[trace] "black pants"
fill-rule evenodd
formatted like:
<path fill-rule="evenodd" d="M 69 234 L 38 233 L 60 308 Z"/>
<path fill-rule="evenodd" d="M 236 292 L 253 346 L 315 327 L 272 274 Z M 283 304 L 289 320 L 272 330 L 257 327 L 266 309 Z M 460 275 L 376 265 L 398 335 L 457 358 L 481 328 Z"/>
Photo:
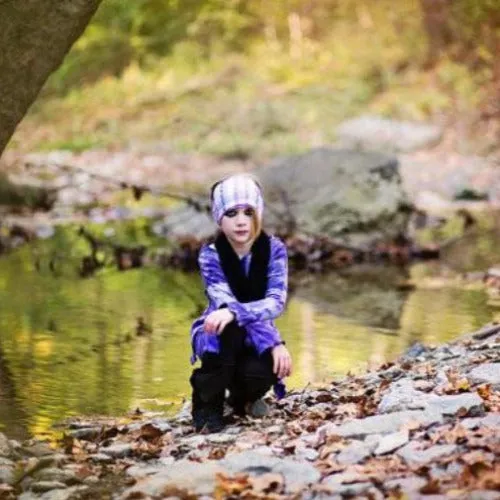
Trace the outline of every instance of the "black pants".
<path fill-rule="evenodd" d="M 236 412 L 242 412 L 245 404 L 261 398 L 278 379 L 273 372 L 273 359 L 269 349 L 259 356 L 253 347 L 245 345 L 246 331 L 233 321 L 223 331 L 219 336 L 220 344 L 219 354 L 205 353 L 202 358 L 201 367 L 194 370 L 190 380 L 193 390 L 193 404 L 213 407 L 221 412 L 226 388 L 230 390 L 230 401 Z"/>

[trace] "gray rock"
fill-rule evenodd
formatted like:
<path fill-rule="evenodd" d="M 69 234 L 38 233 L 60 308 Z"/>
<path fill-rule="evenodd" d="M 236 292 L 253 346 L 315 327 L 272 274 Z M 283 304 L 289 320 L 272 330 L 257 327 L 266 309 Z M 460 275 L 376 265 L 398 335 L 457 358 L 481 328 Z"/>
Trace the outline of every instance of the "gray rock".
<path fill-rule="evenodd" d="M 443 421 L 443 417 L 439 412 L 427 410 L 423 411 L 415 410 L 411 411 L 397 412 L 367 417 L 363 419 L 355 419 L 341 425 L 327 424 L 317 430 L 318 436 L 338 435 L 344 437 L 363 437 L 372 434 L 386 434 L 396 432 L 405 424 L 409 422 L 418 422 L 421 426 L 426 426 Z"/>
<path fill-rule="evenodd" d="M 75 486 L 68 488 L 64 489 L 52 490 L 45 493 L 38 499 L 42 500 L 70 500 L 74 498 L 79 498 L 78 494 L 79 495 L 88 491 L 89 487 L 84 485 L 80 486 Z"/>
<path fill-rule="evenodd" d="M 266 430 L 266 434 L 279 434 L 283 432 L 283 426 L 281 425 L 274 425 L 272 426 L 267 428 Z"/>
<path fill-rule="evenodd" d="M 69 484 L 69 485 L 79 483 L 81 482 L 73 472 L 68 470 L 56 468 L 49 468 L 45 469 L 42 469 L 33 476 L 39 481 L 57 481 L 62 483 Z"/>
<path fill-rule="evenodd" d="M 463 393 L 463 394 L 439 396 L 433 395 L 427 395 L 427 402 L 431 410 L 438 411 L 444 415 L 454 415 L 461 409 L 465 409 L 470 414 L 476 414 L 484 411 L 484 403 L 481 397 L 476 393 Z"/>
<path fill-rule="evenodd" d="M 261 445 L 253 448 L 252 449 L 253 452 L 261 455 L 270 456 L 275 456 L 275 453 L 272 447 L 263 445 Z M 234 452 L 236 453 L 231 453 L 225 456 L 230 456 L 230 455 L 238 453 L 239 452 Z"/>
<path fill-rule="evenodd" d="M 345 465 L 356 464 L 371 456 L 372 447 L 363 442 L 355 440 L 347 446 L 337 455 L 336 460 L 339 464 Z"/>
<path fill-rule="evenodd" d="M 409 434 L 408 430 L 401 430 L 401 431 L 383 436 L 378 444 L 377 448 L 375 450 L 375 455 L 380 455 L 388 453 L 393 451 L 408 443 L 409 439 Z"/>
<path fill-rule="evenodd" d="M 459 448 L 455 445 L 435 445 L 422 451 L 419 447 L 419 443 L 411 442 L 404 447 L 395 452 L 411 466 L 414 465 L 424 465 L 434 460 L 451 454 L 457 451 Z"/>
<path fill-rule="evenodd" d="M 9 457 L 12 450 L 12 447 L 8 439 L 4 434 L 0 432 L 0 457 Z"/>
<path fill-rule="evenodd" d="M 128 444 L 117 443 L 101 449 L 101 452 L 114 458 L 123 458 L 132 454 L 132 445 Z"/>
<path fill-rule="evenodd" d="M 487 363 L 476 367 L 472 369 L 468 375 L 471 381 L 475 383 L 490 383 L 495 386 L 500 385 L 500 363 Z"/>
<path fill-rule="evenodd" d="M 23 452 L 29 455 L 34 457 L 41 458 L 41 457 L 46 458 L 49 456 L 53 456 L 54 454 L 53 450 L 51 449 L 49 444 L 45 442 L 34 441 L 27 445 L 22 448 Z"/>
<path fill-rule="evenodd" d="M 295 448 L 294 456 L 299 460 L 315 461 L 319 456 L 319 452 L 313 448 L 308 447 L 305 443 L 301 442 Z"/>
<path fill-rule="evenodd" d="M 382 398 L 377 410 L 381 413 L 420 409 L 440 412 L 444 415 L 455 415 L 462 407 L 468 412 L 480 412 L 484 410 L 484 406 L 482 398 L 476 393 L 467 393 L 455 395 L 450 395 L 438 396 L 434 394 L 427 394 L 414 389 L 412 381 L 405 379 L 393 383 L 386 394 Z"/>
<path fill-rule="evenodd" d="M 301 462 L 285 458 L 270 457 L 254 451 L 246 451 L 230 455 L 220 462 L 221 466 L 232 474 L 246 473 L 259 475 L 266 472 L 270 472 L 282 474 L 285 479 L 286 490 L 290 492 L 297 491 L 307 485 L 319 481 L 320 477 L 320 473 L 310 464 L 306 462 Z"/>
<path fill-rule="evenodd" d="M 337 129 L 337 135 L 341 143 L 346 146 L 368 150 L 376 150 L 386 152 L 409 152 L 435 145 L 441 140 L 442 130 L 436 126 L 417 122 L 399 121 L 387 119 L 381 117 L 366 115 L 344 121 Z"/>
<path fill-rule="evenodd" d="M 389 480 L 384 483 L 384 485 L 387 489 L 391 489 L 399 487 L 403 493 L 407 493 L 416 492 L 421 488 L 427 484 L 427 480 L 422 477 L 416 476 L 412 476 L 408 477 L 403 477 Z"/>
<path fill-rule="evenodd" d="M 500 500 L 500 492 L 489 490 L 477 490 L 475 491 L 467 492 L 466 498 L 461 496 L 464 500 Z"/>
<path fill-rule="evenodd" d="M 18 496 L 18 500 L 39 500 L 40 497 L 31 492 L 27 491 L 28 492 L 24 492 Z"/>
<path fill-rule="evenodd" d="M 0 457 L 0 484 L 5 483 L 12 486 L 15 481 L 14 468 L 15 470 L 15 463 L 7 458 Z"/>
<path fill-rule="evenodd" d="M 391 367 L 386 370 L 380 371 L 377 376 L 384 378 L 382 379 L 394 380 L 398 379 L 406 373 L 399 367 L 395 365 Z"/>
<path fill-rule="evenodd" d="M 207 436 L 203 435 L 195 435 L 188 437 L 181 440 L 182 444 L 186 445 L 190 447 L 197 448 L 207 443 Z"/>
<path fill-rule="evenodd" d="M 322 480 L 322 484 L 331 489 L 332 493 L 350 496 L 355 496 L 367 491 L 372 485 L 368 477 L 361 474 L 345 472 L 331 475 Z"/>
<path fill-rule="evenodd" d="M 403 356 L 408 359 L 413 359 L 418 357 L 428 352 L 429 348 L 424 345 L 418 342 L 415 342 L 410 346 L 404 354 Z"/>
<path fill-rule="evenodd" d="M 382 398 L 378 406 L 378 411 L 381 413 L 386 413 L 400 411 L 411 410 L 426 409 L 428 405 L 425 401 L 428 395 L 414 389 L 412 381 L 408 379 L 403 379 L 392 383 L 387 393 Z"/>
<path fill-rule="evenodd" d="M 496 428 L 500 428 L 500 415 L 496 413 L 490 413 L 484 417 L 466 418 L 461 421 L 461 425 L 469 429 L 475 429 L 483 426 L 487 427 Z"/>
<path fill-rule="evenodd" d="M 214 444 L 230 444 L 232 443 L 236 440 L 236 436 L 234 435 L 229 434 L 225 433 L 220 433 L 218 434 L 214 434 L 208 435 L 207 439 L 209 443 Z"/>
<path fill-rule="evenodd" d="M 102 453 L 96 453 L 98 454 L 94 454 L 89 457 L 92 462 L 99 463 L 111 463 L 114 459 L 109 455 Z"/>
<path fill-rule="evenodd" d="M 370 447 L 370 451 L 374 452 L 377 447 L 384 436 L 382 435 L 372 434 L 367 436 L 364 440 L 365 444 Z"/>
<path fill-rule="evenodd" d="M 227 435 L 231 435 L 236 436 L 242 432 L 243 431 L 243 427 L 237 426 L 231 426 L 225 430 L 225 434 Z"/>
<path fill-rule="evenodd" d="M 83 480 L 83 484 L 85 485 L 92 486 L 97 484 L 101 481 L 100 480 L 97 476 L 88 476 Z"/>
<path fill-rule="evenodd" d="M 160 432 L 165 433 L 173 429 L 172 428 L 170 421 L 164 418 L 155 418 L 143 424 L 144 425 L 148 424 L 152 425 L 157 428 Z"/>
<path fill-rule="evenodd" d="M 389 237 L 406 230 L 408 215 L 401 207 L 407 204 L 407 198 L 402 188 L 397 159 L 373 152 L 320 148 L 301 155 L 278 160 L 255 172 L 264 185 L 267 208 L 264 213 L 266 227 L 274 231 L 287 224 L 285 219 L 293 218 L 300 229 L 306 232 L 325 234 L 332 237 L 347 236 L 352 244 L 365 245 L 383 236 Z M 195 211 L 191 206 L 173 211 L 165 220 L 165 232 L 172 235 L 189 234 L 202 238 L 214 233 L 217 228 L 208 214 Z M 276 214 L 290 214 L 282 216 Z"/>
<path fill-rule="evenodd" d="M 131 466 L 126 470 L 127 475 L 139 479 L 156 474 L 160 472 L 164 469 L 164 465 L 151 465 L 142 463 L 138 463 Z"/>
<path fill-rule="evenodd" d="M 31 489 L 36 493 L 42 493 L 58 489 L 65 489 L 68 487 L 64 483 L 57 481 L 39 481 L 31 484 Z"/>
<path fill-rule="evenodd" d="M 76 439 L 83 440 L 92 440 L 96 438 L 100 433 L 100 429 L 98 428 L 93 427 L 89 427 L 87 428 L 83 428 L 72 430 L 70 431 L 70 435 Z"/>
<path fill-rule="evenodd" d="M 164 491 L 169 487 L 175 486 L 198 495 L 211 495 L 214 489 L 216 473 L 223 472 L 223 468 L 216 461 L 208 461 L 204 463 L 197 463 L 184 460 L 180 460 L 174 464 L 147 478 L 125 491 L 121 498 L 126 499 L 140 494 L 147 495 L 154 498 L 163 498 Z"/>

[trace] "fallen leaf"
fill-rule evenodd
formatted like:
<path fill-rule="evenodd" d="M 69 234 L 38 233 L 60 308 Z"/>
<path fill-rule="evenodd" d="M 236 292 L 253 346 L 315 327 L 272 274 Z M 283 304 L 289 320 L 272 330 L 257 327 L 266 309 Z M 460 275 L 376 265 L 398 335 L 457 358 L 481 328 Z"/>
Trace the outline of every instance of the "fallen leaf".
<path fill-rule="evenodd" d="M 427 484 L 420 488 L 419 492 L 423 494 L 439 494 L 441 490 L 439 480 L 435 479 L 428 479 L 428 480 Z"/>
<path fill-rule="evenodd" d="M 484 472 L 480 477 L 478 483 L 479 488 L 484 489 L 489 489 L 498 491 L 500 488 L 500 463 L 496 463 L 494 467 Z"/>
<path fill-rule="evenodd" d="M 259 493 L 272 493 L 270 492 L 280 493 L 283 491 L 284 485 L 284 479 L 281 474 L 273 473 L 267 473 L 254 477 L 249 478 L 249 483 L 253 490 Z"/>
<path fill-rule="evenodd" d="M 187 490 L 178 487 L 174 485 L 167 485 L 162 492 L 162 498 L 175 498 L 181 500 L 196 500 L 199 498 L 197 494 L 191 493 Z M 149 496 L 145 498 L 150 498 Z M 141 498 L 143 497 L 138 497 Z"/>
<path fill-rule="evenodd" d="M 480 397 L 485 400 L 490 400 L 492 394 L 491 389 L 491 384 L 484 384 L 477 387 L 477 392 Z"/>
<path fill-rule="evenodd" d="M 150 423 L 147 423 L 140 428 L 140 433 L 139 438 L 149 441 L 152 441 L 162 436 L 162 431 L 155 426 Z"/>
<path fill-rule="evenodd" d="M 208 459 L 217 460 L 219 460 L 225 457 L 226 453 L 226 449 L 220 447 L 216 447 L 211 449 L 208 455 Z"/>
<path fill-rule="evenodd" d="M 222 473 L 216 473 L 216 483 L 214 492 L 214 496 L 216 500 L 221 500 L 226 499 L 228 495 L 239 495 L 245 490 L 249 489 L 250 485 L 248 479 L 248 475 L 228 476 Z"/>

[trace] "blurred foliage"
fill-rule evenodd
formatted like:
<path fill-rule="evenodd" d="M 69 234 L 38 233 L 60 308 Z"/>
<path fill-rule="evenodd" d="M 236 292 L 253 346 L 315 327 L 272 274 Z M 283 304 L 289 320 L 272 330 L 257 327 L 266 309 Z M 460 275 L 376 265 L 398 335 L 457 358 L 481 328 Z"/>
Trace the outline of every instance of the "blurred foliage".
<path fill-rule="evenodd" d="M 117 0 L 104 0 L 94 19 L 68 56 L 46 90 L 60 92 L 73 86 L 92 81 L 105 74 L 118 75 L 133 61 L 141 65 L 155 64 L 157 58 L 171 54 L 179 44 L 184 45 L 184 52 L 195 52 L 195 59 L 212 57 L 214 53 L 246 52 L 254 43 L 265 40 L 268 49 L 286 46 L 293 55 L 300 55 L 307 44 L 322 44 L 345 43 L 344 51 L 356 53 L 359 58 L 369 58 L 376 63 L 378 36 L 372 38 L 373 44 L 352 45 L 360 31 L 371 32 L 396 31 L 394 50 L 400 52 L 400 64 L 406 64 L 404 57 L 414 57 L 412 45 L 429 42 L 446 46 L 448 54 L 455 60 L 491 64 L 498 49 L 500 18 L 500 0 L 441 0 L 437 2 L 426 0 L 404 0 L 397 3 L 380 0 L 375 2 L 352 0 L 239 0 L 139 0 L 132 2 Z M 286 76 L 286 67 L 276 68 L 277 75 Z M 345 39 L 346 25 L 352 34 Z M 430 51 L 442 48 L 430 46 Z"/>
<path fill-rule="evenodd" d="M 129 4 L 116 0 L 104 0 L 98 12 L 59 70 L 50 78 L 41 95 L 12 139 L 11 146 L 21 151 L 63 149 L 78 151 L 93 147 L 120 148 L 136 142 L 162 142 L 177 151 L 196 151 L 230 157 L 252 157 L 259 162 L 277 154 L 295 153 L 335 141 L 335 128 L 341 120 L 363 112 L 371 112 L 391 117 L 451 124 L 461 120 L 480 140 L 485 151 L 498 143 L 495 135 L 475 125 L 488 99 L 492 102 L 487 116 L 497 116 L 494 81 L 500 81 L 499 28 L 500 0 L 411 0 L 393 1 L 317 0 L 258 0 L 138 0 Z M 461 148 L 468 148 L 463 136 L 458 142 Z"/>

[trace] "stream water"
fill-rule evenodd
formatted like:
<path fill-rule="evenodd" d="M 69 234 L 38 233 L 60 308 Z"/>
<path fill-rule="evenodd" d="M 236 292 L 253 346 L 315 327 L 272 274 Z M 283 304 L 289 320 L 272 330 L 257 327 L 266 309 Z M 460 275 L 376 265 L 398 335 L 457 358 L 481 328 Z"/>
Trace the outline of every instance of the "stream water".
<path fill-rule="evenodd" d="M 72 415 L 121 415 L 138 408 L 173 412 L 189 393 L 190 355 L 189 326 L 204 298 L 198 276 L 154 267 L 123 272 L 108 268 L 92 278 L 81 279 L 61 268 L 54 275 L 43 262 L 35 267 L 33 248 L 26 246 L 0 260 L 0 431 L 13 438 L 50 436 L 53 423 Z M 480 286 L 464 287 L 437 280 L 449 266 L 445 261 L 420 263 L 406 269 L 389 266 L 361 267 L 316 278 L 298 287 L 291 295 L 286 312 L 277 322 L 294 359 L 294 373 L 288 380 L 288 388 L 300 388 L 311 382 L 319 382 L 392 359 L 414 342 L 437 343 L 448 340 L 461 333 L 479 328 L 498 314 L 498 309 L 488 303 L 486 292 Z M 490 235 L 454 250 L 452 262 L 459 262 L 457 269 L 483 269 L 495 260 L 499 237 Z M 409 278 L 424 284 L 406 292 L 397 285 Z M 151 327 L 151 332 L 137 336 L 138 318 Z"/>

